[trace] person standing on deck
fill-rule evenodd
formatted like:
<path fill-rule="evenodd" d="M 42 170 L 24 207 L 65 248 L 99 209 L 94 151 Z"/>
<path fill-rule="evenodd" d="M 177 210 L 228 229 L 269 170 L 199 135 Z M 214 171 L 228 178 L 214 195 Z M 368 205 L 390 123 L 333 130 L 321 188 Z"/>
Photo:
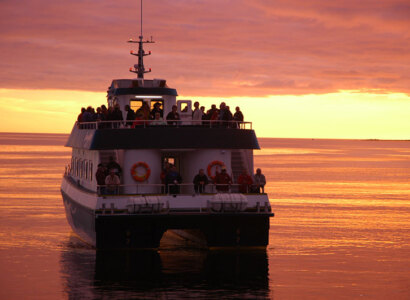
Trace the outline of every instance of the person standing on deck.
<path fill-rule="evenodd" d="M 107 194 L 118 194 L 118 188 L 120 184 L 120 180 L 118 176 L 115 173 L 115 169 L 110 169 L 109 174 L 105 179 L 106 190 Z"/>
<path fill-rule="evenodd" d="M 245 168 L 238 178 L 239 189 L 240 193 L 250 193 L 253 182 L 253 180 L 251 176 L 249 175 L 247 170 Z"/>
<path fill-rule="evenodd" d="M 180 120 L 180 117 L 177 111 L 177 106 L 175 105 L 172 106 L 172 111 L 168 113 L 167 117 L 166 118 L 168 121 L 168 125 L 177 125 L 179 120 Z"/>
<path fill-rule="evenodd" d="M 265 176 L 261 173 L 261 169 L 259 167 L 256 171 L 256 173 L 254 176 L 254 185 L 256 189 L 256 192 L 260 193 L 262 189 L 262 193 L 264 193 L 264 187 L 266 184 L 266 180 Z"/>
<path fill-rule="evenodd" d="M 194 108 L 195 108 L 192 114 L 192 120 L 194 121 L 193 125 L 200 125 L 202 124 L 202 120 L 203 112 L 199 107 L 199 102 L 195 102 L 194 104 Z"/>

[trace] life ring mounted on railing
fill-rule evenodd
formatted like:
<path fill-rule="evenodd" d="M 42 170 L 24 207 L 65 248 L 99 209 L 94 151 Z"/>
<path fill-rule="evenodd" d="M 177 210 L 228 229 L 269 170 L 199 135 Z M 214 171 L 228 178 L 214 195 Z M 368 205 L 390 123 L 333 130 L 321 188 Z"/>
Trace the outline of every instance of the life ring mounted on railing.
<path fill-rule="evenodd" d="M 222 161 L 218 161 L 217 160 L 213 161 L 208 165 L 207 170 L 208 177 L 212 179 L 213 180 L 215 179 L 216 173 L 214 177 L 212 174 L 212 168 L 215 166 L 219 166 L 221 168 L 225 167 L 225 165 Z"/>
<path fill-rule="evenodd" d="M 138 162 L 134 164 L 131 169 L 131 175 L 135 181 L 140 182 L 146 181 L 149 177 L 151 173 L 151 171 L 147 163 L 143 162 Z M 141 167 L 145 169 L 145 173 L 141 175 L 138 174 L 137 169 Z"/>

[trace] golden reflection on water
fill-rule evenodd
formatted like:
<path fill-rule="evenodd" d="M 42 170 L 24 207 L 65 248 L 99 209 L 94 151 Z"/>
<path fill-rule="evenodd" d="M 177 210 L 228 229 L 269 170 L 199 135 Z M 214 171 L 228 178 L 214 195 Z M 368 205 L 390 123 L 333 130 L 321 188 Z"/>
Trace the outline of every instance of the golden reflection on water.
<path fill-rule="evenodd" d="M 410 299 L 410 256 L 410 168 L 409 143 L 397 142 L 267 140 L 268 148 L 255 152 L 255 167 L 260 167 L 268 180 L 267 189 L 275 216 L 271 219 L 270 242 L 265 257 L 260 261 L 268 270 L 255 268 L 257 282 L 262 282 L 259 297 L 264 298 L 287 299 L 306 299 L 331 298 Z M 111 294 L 125 299 L 138 281 L 132 281 L 137 275 L 132 272 L 134 265 L 130 263 L 135 256 L 126 257 L 118 262 L 125 268 L 116 269 L 111 277 L 109 271 L 115 264 L 108 265 L 95 251 L 84 246 L 73 246 L 59 191 L 60 180 L 70 157 L 70 150 L 63 147 L 65 140 L 61 137 L 52 145 L 54 136 L 41 135 L 48 145 L 1 145 L 0 154 L 0 270 L 8 270 L 0 276 L 2 284 L 1 298 L 18 299 L 34 294 L 49 298 L 84 298 Z M 160 281 L 161 287 L 170 291 L 142 288 L 141 295 L 156 297 L 210 295 L 214 298 L 223 298 L 244 285 L 240 280 L 234 281 L 236 274 L 244 274 L 242 257 L 235 256 L 235 260 L 219 260 L 218 256 L 207 258 L 200 250 L 166 247 L 158 255 L 163 264 L 160 275 L 147 269 L 147 274 Z M 218 266 L 226 266 L 222 277 L 218 277 Z M 28 143 L 42 143 L 36 138 L 29 138 Z M 171 289 L 179 289 L 180 294 L 172 294 Z M 248 268 L 254 265 L 245 259 Z M 245 276 L 245 283 L 254 282 Z M 14 143 L 23 143 L 20 137 Z M 191 286 L 184 286 L 183 282 L 189 282 Z M 125 269 L 127 277 L 121 277 Z M 249 292 L 253 287 L 247 286 Z"/>

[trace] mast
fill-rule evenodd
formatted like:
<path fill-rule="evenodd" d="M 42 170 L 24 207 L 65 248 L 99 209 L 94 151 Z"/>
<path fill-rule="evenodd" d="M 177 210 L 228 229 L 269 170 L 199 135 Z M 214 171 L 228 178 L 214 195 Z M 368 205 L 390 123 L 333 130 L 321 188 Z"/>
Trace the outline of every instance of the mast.
<path fill-rule="evenodd" d="M 140 21 L 141 19 L 140 28 L 140 32 L 139 41 L 135 41 L 131 39 L 127 42 L 130 43 L 137 43 L 139 44 L 138 53 L 134 53 L 133 49 L 130 52 L 131 55 L 138 56 L 138 64 L 134 64 L 134 68 L 130 67 L 129 71 L 137 74 L 139 79 L 140 78 L 144 79 L 144 74 L 147 73 L 151 72 L 151 68 L 148 69 L 150 70 L 145 70 L 144 64 L 143 61 L 144 56 L 152 55 L 150 50 L 147 54 L 144 50 L 143 47 L 144 42 L 145 43 L 156 43 L 152 40 L 152 36 L 151 35 L 151 40 L 143 40 L 143 25 L 142 0 L 141 1 L 141 8 L 140 10 L 141 14 Z"/>

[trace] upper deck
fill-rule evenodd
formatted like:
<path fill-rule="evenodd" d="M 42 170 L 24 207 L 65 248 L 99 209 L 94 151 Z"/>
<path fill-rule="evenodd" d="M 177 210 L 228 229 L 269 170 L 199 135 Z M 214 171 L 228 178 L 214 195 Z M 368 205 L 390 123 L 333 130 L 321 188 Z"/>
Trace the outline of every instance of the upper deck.
<path fill-rule="evenodd" d="M 234 122 L 226 122 L 222 127 L 219 121 L 205 121 L 200 125 L 185 124 L 182 122 L 173 126 L 172 125 L 150 126 L 150 121 L 146 121 L 138 127 L 132 128 L 125 127 L 126 121 L 116 122 L 98 122 L 76 123 L 66 144 L 67 147 L 94 150 L 123 149 L 260 149 L 254 130 L 246 128 L 252 128 L 252 124 L 248 122 L 243 122 L 239 125 Z"/>

